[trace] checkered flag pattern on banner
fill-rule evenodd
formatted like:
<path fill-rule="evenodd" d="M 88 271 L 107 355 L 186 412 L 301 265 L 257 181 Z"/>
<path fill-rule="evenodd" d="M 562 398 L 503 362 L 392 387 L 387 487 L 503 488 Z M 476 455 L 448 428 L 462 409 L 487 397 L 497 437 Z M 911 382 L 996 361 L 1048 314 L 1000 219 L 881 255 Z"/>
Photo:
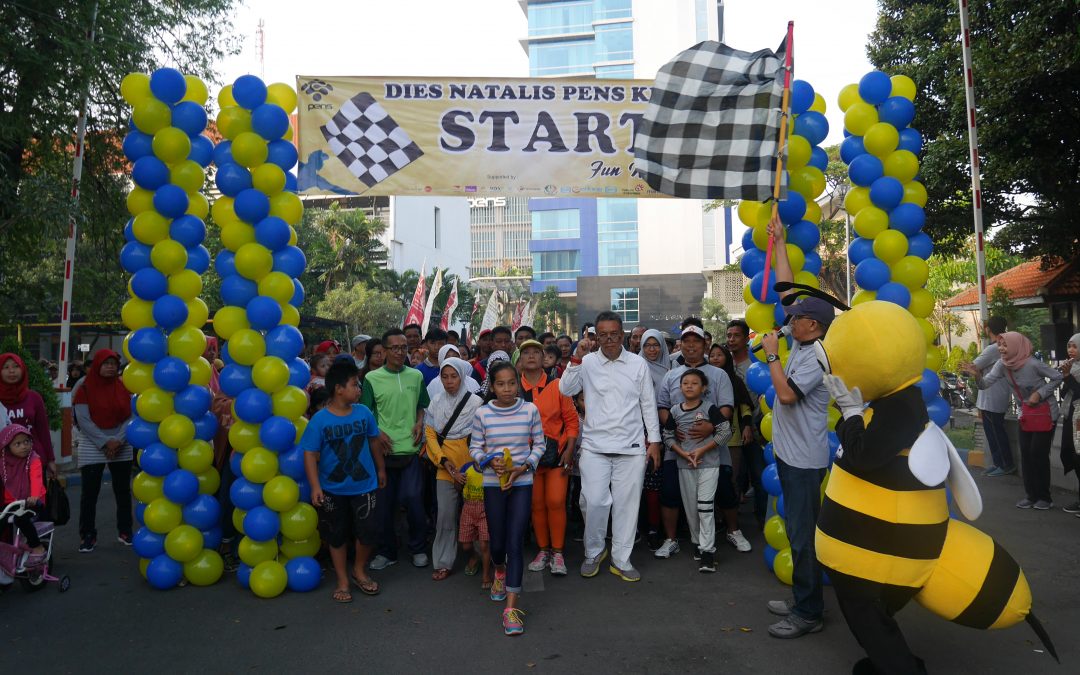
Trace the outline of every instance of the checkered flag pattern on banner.
<path fill-rule="evenodd" d="M 705 41 L 681 53 L 661 68 L 657 75 L 645 115 L 635 139 L 635 167 L 652 188 L 664 194 L 683 198 L 751 200 L 764 201 L 772 197 L 775 162 L 781 117 L 781 100 L 784 76 L 784 44 L 776 51 L 742 52 L 715 41 Z"/>
<path fill-rule="evenodd" d="M 370 94 L 362 92 L 348 100 L 321 130 L 332 152 L 344 163 L 351 173 L 369 188 L 384 180 L 424 154 L 419 147 Z"/>

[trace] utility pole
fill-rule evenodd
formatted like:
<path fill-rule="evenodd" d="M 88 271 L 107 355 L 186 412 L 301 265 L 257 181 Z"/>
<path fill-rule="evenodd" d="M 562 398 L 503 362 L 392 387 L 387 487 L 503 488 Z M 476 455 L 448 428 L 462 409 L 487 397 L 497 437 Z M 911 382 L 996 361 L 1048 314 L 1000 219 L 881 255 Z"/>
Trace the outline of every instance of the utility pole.
<path fill-rule="evenodd" d="M 260 17 L 257 26 L 257 38 L 256 42 L 257 48 L 257 56 L 259 64 L 259 78 L 265 80 L 265 21 Z"/>

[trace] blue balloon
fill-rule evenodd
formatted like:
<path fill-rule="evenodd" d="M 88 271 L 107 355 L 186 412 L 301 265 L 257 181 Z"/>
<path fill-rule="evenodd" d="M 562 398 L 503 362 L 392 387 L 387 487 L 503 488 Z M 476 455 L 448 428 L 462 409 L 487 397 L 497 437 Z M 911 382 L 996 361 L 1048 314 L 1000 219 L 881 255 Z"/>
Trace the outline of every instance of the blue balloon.
<path fill-rule="evenodd" d="M 950 421 L 951 413 L 951 409 L 948 403 L 942 398 L 939 395 L 927 404 L 927 409 L 930 419 L 941 428 L 945 428 Z"/>
<path fill-rule="evenodd" d="M 135 295 L 140 299 L 148 301 L 154 301 L 168 293 L 168 279 L 163 273 L 152 267 L 146 267 L 135 272 L 131 280 L 131 288 Z"/>
<path fill-rule="evenodd" d="M 775 464 L 776 460 L 774 453 L 774 447 L 772 443 L 768 441 L 763 447 L 763 457 L 767 465 L 768 464 Z"/>
<path fill-rule="evenodd" d="M 194 271 L 198 274 L 202 275 L 209 269 L 210 263 L 210 255 L 208 249 L 204 246 L 201 244 L 187 248 L 188 259 L 185 268 Z"/>
<path fill-rule="evenodd" d="M 884 168 L 880 159 L 868 153 L 855 157 L 849 166 L 849 177 L 853 184 L 864 187 L 870 187 L 873 183 L 884 175 Z"/>
<path fill-rule="evenodd" d="M 898 205 L 903 198 L 904 194 L 903 184 L 895 178 L 888 176 L 883 176 L 873 182 L 870 187 L 870 198 L 872 203 L 879 208 L 886 211 L 890 211 Z"/>
<path fill-rule="evenodd" d="M 304 337 L 296 327 L 288 325 L 282 325 L 268 331 L 265 337 L 266 351 L 266 356 L 275 356 L 288 362 L 298 356 L 304 348 Z"/>
<path fill-rule="evenodd" d="M 305 503 L 311 503 L 311 495 L 312 493 L 310 485 L 306 479 L 298 479 L 297 481 L 299 489 L 299 501 Z"/>
<path fill-rule="evenodd" d="M 933 243 L 929 236 L 924 232 L 919 232 L 913 236 L 909 237 L 908 254 L 927 260 L 933 253 Z"/>
<path fill-rule="evenodd" d="M 220 371 L 219 378 L 219 382 L 222 392 L 230 397 L 235 398 L 242 392 L 248 389 L 254 388 L 250 367 L 237 364 L 228 364 Z"/>
<path fill-rule="evenodd" d="M 149 156 L 153 156 L 152 141 L 152 136 L 137 130 L 132 130 L 125 136 L 122 147 L 125 157 L 130 161 L 134 162 L 141 158 Z"/>
<path fill-rule="evenodd" d="M 158 441 L 158 424 L 150 422 L 140 417 L 136 413 L 127 424 L 126 437 L 127 441 L 135 448 L 147 448 Z"/>
<path fill-rule="evenodd" d="M 224 139 L 213 147 L 213 161 L 219 168 L 229 164 L 236 164 L 231 152 L 231 140 Z"/>
<path fill-rule="evenodd" d="M 243 454 L 236 452 L 231 452 L 229 460 L 229 465 L 233 476 L 241 476 L 242 474 L 241 465 Z M 261 498 L 261 492 L 260 494 L 260 500 Z"/>
<path fill-rule="evenodd" d="M 923 142 L 921 134 L 915 129 L 909 127 L 901 130 L 899 133 L 899 138 L 898 149 L 907 150 L 917 155 L 921 153 Z"/>
<path fill-rule="evenodd" d="M 280 528 L 280 518 L 278 514 L 266 506 L 260 505 L 249 510 L 243 520 L 243 529 L 246 536 L 255 541 L 259 542 L 270 541 L 276 537 Z"/>
<path fill-rule="evenodd" d="M 187 89 L 187 84 L 183 74 L 178 70 L 166 67 L 155 70 L 150 76 L 150 89 L 154 96 L 164 102 L 171 105 L 178 103 L 185 96 Z"/>
<path fill-rule="evenodd" d="M 179 186 L 171 184 L 166 184 L 156 189 L 153 199 L 154 208 L 163 215 L 169 218 L 178 218 L 186 213 L 189 205 L 189 199 L 186 192 Z"/>
<path fill-rule="evenodd" d="M 253 109 L 251 115 L 251 123 L 253 131 L 268 141 L 273 141 L 281 139 L 288 129 L 290 124 L 289 116 L 280 106 L 270 103 L 265 103 Z"/>
<path fill-rule="evenodd" d="M 754 297 L 760 300 L 762 296 L 762 291 L 766 290 L 765 298 L 765 302 L 770 304 L 777 303 L 779 299 L 779 295 L 770 282 L 768 289 L 764 289 L 764 270 L 754 276 L 750 282 L 750 287 Z M 775 275 L 770 277 L 771 281 L 775 282 Z"/>
<path fill-rule="evenodd" d="M 305 476 L 304 461 L 304 452 L 300 446 L 295 446 L 290 449 L 279 454 L 279 472 L 297 481 L 303 480 Z"/>
<path fill-rule="evenodd" d="M 915 235 L 920 232 L 925 223 L 925 213 L 921 206 L 913 203 L 901 203 L 894 208 L 889 214 L 889 225 L 890 229 L 895 229 L 910 237 Z"/>
<path fill-rule="evenodd" d="M 298 188 L 297 179 L 295 174 L 291 172 L 286 172 L 285 177 L 285 182 L 284 191 L 294 193 L 298 193 Z"/>
<path fill-rule="evenodd" d="M 217 255 L 214 262 L 215 268 L 219 276 L 223 279 L 227 277 L 237 275 L 238 273 L 235 266 L 235 254 L 227 249 L 223 249 Z"/>
<path fill-rule="evenodd" d="M 235 197 L 242 192 L 252 187 L 252 180 L 250 172 L 245 168 L 234 162 L 218 165 L 218 170 L 215 176 L 215 183 L 220 191 L 226 196 Z"/>
<path fill-rule="evenodd" d="M 261 79 L 253 75 L 247 74 L 239 77 L 234 81 L 232 93 L 235 101 L 241 106 L 249 110 L 253 110 L 265 103 L 267 94 L 267 88 Z"/>
<path fill-rule="evenodd" d="M 128 342 L 128 349 L 131 355 L 135 360 L 145 363 L 155 363 L 167 355 L 167 341 L 165 335 L 159 328 L 149 327 L 135 330 Z"/>
<path fill-rule="evenodd" d="M 790 189 L 787 194 L 787 198 L 778 202 L 778 214 L 782 223 L 789 225 L 799 222 L 805 214 L 807 206 L 805 198 L 800 194 Z"/>
<path fill-rule="evenodd" d="M 298 153 L 296 147 L 290 142 L 282 139 L 280 135 L 275 140 L 271 140 L 268 144 L 268 157 L 267 162 L 275 164 L 283 170 L 287 172 L 297 164 L 298 158 Z"/>
<path fill-rule="evenodd" d="M 223 278 L 221 282 L 220 293 L 224 304 L 240 307 L 245 307 L 254 298 L 258 296 L 258 287 L 256 282 L 245 278 L 237 274 Z"/>
<path fill-rule="evenodd" d="M 281 218 L 274 216 L 269 216 L 259 221 L 255 228 L 255 233 L 256 241 L 272 251 L 276 251 L 281 250 L 289 245 L 291 234 L 288 224 Z"/>
<path fill-rule="evenodd" d="M 133 228 L 134 222 L 134 218 L 129 218 L 124 227 L 123 232 L 124 239 L 126 243 L 134 242 L 137 241 L 134 232 Z"/>
<path fill-rule="evenodd" d="M 289 300 L 289 304 L 299 309 L 303 305 L 306 295 L 305 289 L 299 279 L 293 279 L 294 291 L 293 297 Z"/>
<path fill-rule="evenodd" d="M 186 248 L 194 247 L 202 244 L 205 239 L 206 233 L 205 225 L 201 219 L 189 214 L 178 216 L 170 225 L 170 238 L 179 242 Z"/>
<path fill-rule="evenodd" d="M 854 159 L 862 155 L 866 154 L 864 143 L 861 136 L 849 136 L 841 142 L 840 149 L 840 158 L 846 164 L 850 165 Z"/>
<path fill-rule="evenodd" d="M 172 330 L 181 326 L 188 319 L 188 309 L 185 301 L 175 295 L 167 294 L 154 301 L 152 312 L 154 320 L 158 325 L 167 330 Z"/>
<path fill-rule="evenodd" d="M 765 255 L 762 251 L 756 248 L 748 248 L 744 253 L 739 262 L 741 271 L 745 277 L 750 278 L 762 271 L 764 269 Z"/>
<path fill-rule="evenodd" d="M 209 442 L 213 440 L 217 430 L 218 421 L 216 416 L 211 412 L 207 412 L 201 417 L 194 420 L 195 428 L 195 434 L 197 439 Z"/>
<path fill-rule="evenodd" d="M 818 145 L 826 139 L 829 129 L 829 125 L 825 116 L 815 111 L 809 111 L 796 116 L 794 127 L 794 133 L 804 137 L 809 142 L 811 146 Z"/>
<path fill-rule="evenodd" d="M 181 563 L 170 558 L 167 554 L 163 553 L 150 560 L 146 570 L 146 578 L 152 586 L 160 590 L 166 590 L 176 587 L 183 578 L 183 567 Z"/>
<path fill-rule="evenodd" d="M 205 530 L 217 526 L 221 517 L 221 510 L 218 502 L 212 495 L 199 494 L 182 508 L 183 522 L 201 530 Z"/>
<path fill-rule="evenodd" d="M 820 232 L 818 226 L 808 220 L 803 220 L 789 226 L 786 239 L 790 243 L 794 244 L 805 252 L 815 250 L 820 242 Z"/>
<path fill-rule="evenodd" d="M 917 384 L 921 392 L 924 402 L 928 404 L 940 395 L 941 384 L 939 376 L 932 370 L 928 369 L 924 369 L 922 376 Z"/>
<path fill-rule="evenodd" d="M 289 385 L 301 388 L 305 387 L 310 380 L 310 368 L 306 361 L 300 358 L 294 358 L 290 360 L 286 359 L 289 365 L 290 374 L 289 379 Z"/>
<path fill-rule="evenodd" d="M 774 319 L 775 325 L 779 326 L 784 324 L 787 321 L 788 317 L 786 313 L 782 304 L 776 303 L 774 306 Z"/>
<path fill-rule="evenodd" d="M 747 385 L 755 394 L 760 395 L 764 393 L 772 383 L 768 367 L 766 364 L 759 361 L 755 361 L 749 367 L 746 374 L 746 381 Z"/>
<path fill-rule="evenodd" d="M 742 236 L 742 247 L 744 251 L 749 251 L 757 248 L 753 241 L 753 227 L 747 227 Z"/>
<path fill-rule="evenodd" d="M 825 150 L 818 146 L 813 146 L 811 150 L 811 157 L 807 165 L 820 169 L 823 173 L 827 170 L 829 160 L 828 155 Z"/>
<path fill-rule="evenodd" d="M 156 533 L 145 527 L 141 527 L 134 534 L 132 538 L 132 546 L 135 553 L 142 558 L 154 558 L 165 553 L 164 547 L 165 534 Z"/>
<path fill-rule="evenodd" d="M 167 165 L 155 156 L 150 155 L 142 157 L 133 163 L 131 172 L 132 178 L 136 185 L 146 190 L 154 191 L 170 182 L 170 171 Z"/>
<path fill-rule="evenodd" d="M 890 95 L 892 87 L 892 83 L 890 77 L 885 73 L 879 70 L 875 70 L 863 76 L 859 82 L 858 91 L 861 98 L 868 103 L 875 106 L 885 101 Z"/>
<path fill-rule="evenodd" d="M 178 468 L 165 477 L 162 486 L 165 497 L 176 504 L 185 505 L 194 499 L 198 494 L 199 483 L 194 473 L 185 469 Z"/>
<path fill-rule="evenodd" d="M 200 105 L 191 101 L 184 101 L 177 104 L 172 111 L 172 125 L 182 130 L 190 136 L 195 136 L 200 134 L 206 129 L 207 123 L 207 115 L 205 109 Z"/>
<path fill-rule="evenodd" d="M 262 423 L 259 430 L 260 444 L 264 447 L 274 452 L 282 453 L 292 448 L 295 442 L 296 428 L 293 422 L 287 418 L 280 416 L 271 416 Z"/>
<path fill-rule="evenodd" d="M 875 257 L 871 257 L 864 260 L 856 266 L 855 273 L 855 280 L 859 287 L 869 290 L 876 291 L 890 281 L 891 273 L 889 266 L 881 260 Z"/>
<path fill-rule="evenodd" d="M 289 560 L 285 565 L 289 590 L 296 592 L 309 592 L 314 590 L 319 586 L 321 579 L 321 569 L 318 563 L 313 557 L 302 556 Z"/>
<path fill-rule="evenodd" d="M 171 392 L 179 392 L 189 386 L 191 372 L 187 363 L 175 356 L 167 356 L 155 364 L 153 371 L 153 378 L 156 385 L 163 390 Z"/>
<path fill-rule="evenodd" d="M 246 304 L 246 315 L 252 328 L 263 331 L 272 329 L 281 323 L 283 313 L 281 306 L 273 298 L 266 296 L 256 296 Z"/>
<path fill-rule="evenodd" d="M 830 460 L 830 464 L 835 461 L 836 455 L 840 448 L 840 441 L 836 432 L 830 431 L 827 433 L 827 437 L 829 448 Z"/>
<path fill-rule="evenodd" d="M 202 531 L 203 539 L 203 547 L 206 549 L 214 550 L 218 549 L 221 544 L 223 537 L 223 532 L 221 526 L 216 526 Z"/>
<path fill-rule="evenodd" d="M 881 301 L 890 302 L 906 309 L 909 305 L 911 300 L 910 290 L 902 284 L 895 282 L 890 282 L 881 286 L 877 291 L 876 299 Z"/>
<path fill-rule="evenodd" d="M 769 572 L 772 573 L 774 569 L 774 564 L 775 558 L 779 551 L 765 543 L 763 551 L 764 551 L 763 555 L 765 564 Z"/>
<path fill-rule="evenodd" d="M 772 384 L 766 390 L 763 395 L 768 406 L 771 410 L 773 408 L 775 401 L 775 388 Z"/>
<path fill-rule="evenodd" d="M 212 400 L 212 395 L 207 387 L 198 385 L 190 385 L 177 393 L 174 397 L 173 404 L 176 412 L 193 420 L 197 420 L 201 418 L 209 411 Z"/>
<path fill-rule="evenodd" d="M 139 458 L 139 467 L 151 476 L 165 477 L 178 467 L 177 452 L 161 443 L 155 442 L 148 445 L 142 452 Z"/>
<path fill-rule="evenodd" d="M 814 102 L 815 96 L 815 92 L 812 86 L 808 82 L 801 80 L 794 80 L 791 85 L 791 89 L 790 93 L 791 97 L 790 103 L 791 107 L 791 112 L 796 115 L 800 115 L 807 112 Z"/>
<path fill-rule="evenodd" d="M 767 493 L 772 496 L 777 497 L 781 495 L 782 491 L 777 465 L 774 463 L 766 466 L 762 473 L 762 484 Z"/>
<path fill-rule="evenodd" d="M 236 363 L 231 357 L 229 350 L 228 341 L 222 343 L 219 352 L 219 356 L 225 365 L 232 365 Z"/>
<path fill-rule="evenodd" d="M 212 163 L 214 155 L 214 146 L 212 140 L 201 134 L 196 134 L 191 137 L 191 148 L 188 158 L 198 164 L 205 169 Z"/>
<path fill-rule="evenodd" d="M 776 505 L 776 512 L 782 519 L 786 519 L 786 510 L 785 506 L 784 495 L 782 494 L 777 498 Z"/>
<path fill-rule="evenodd" d="M 265 194 L 253 188 L 249 188 L 237 193 L 233 206 L 236 215 L 250 224 L 256 224 L 268 216 L 270 207 L 269 200 Z"/>
<path fill-rule="evenodd" d="M 247 589 L 250 587 L 250 578 L 253 568 L 243 563 L 240 563 L 237 568 L 236 573 L 236 579 L 238 583 L 242 588 Z"/>
<path fill-rule="evenodd" d="M 235 400 L 235 410 L 237 417 L 246 422 L 253 424 L 259 424 L 272 415 L 272 401 L 270 395 L 258 389 L 253 388 L 241 392 Z"/>
<path fill-rule="evenodd" d="M 807 272 L 816 276 L 820 273 L 822 266 L 822 261 L 819 254 L 816 251 L 813 250 L 805 252 L 803 268 L 803 271 Z"/>
<path fill-rule="evenodd" d="M 888 123 L 901 130 L 908 126 L 913 121 L 915 114 L 915 108 L 913 102 L 906 98 L 898 96 L 894 96 L 887 99 L 878 106 L 878 115 L 880 121 Z"/>
<path fill-rule="evenodd" d="M 135 522 L 142 526 L 144 522 L 144 515 L 147 504 L 137 501 L 136 500 L 134 510 L 134 516 Z"/>

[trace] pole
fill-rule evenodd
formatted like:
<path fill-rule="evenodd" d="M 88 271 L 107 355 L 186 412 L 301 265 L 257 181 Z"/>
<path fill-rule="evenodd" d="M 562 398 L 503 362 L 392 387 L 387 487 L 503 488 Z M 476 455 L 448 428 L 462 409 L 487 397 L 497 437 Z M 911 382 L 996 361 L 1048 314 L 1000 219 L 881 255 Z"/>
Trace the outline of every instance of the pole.
<path fill-rule="evenodd" d="M 988 313 L 985 250 L 985 241 L 982 216 L 981 171 L 978 149 L 978 138 L 976 122 L 976 108 L 970 38 L 970 26 L 967 0 L 959 0 L 966 104 L 969 141 L 975 239 L 978 281 L 980 321 L 983 327 L 987 323 Z M 985 344 L 987 338 L 983 335 L 981 341 Z"/>
<path fill-rule="evenodd" d="M 851 304 L 851 284 L 852 280 L 851 273 L 851 264 L 849 256 L 850 242 L 850 214 L 845 210 L 845 263 L 846 285 L 846 303 L 850 308 Z"/>
<path fill-rule="evenodd" d="M 54 386 L 61 387 L 66 381 L 66 369 L 70 348 L 71 310 L 73 282 L 73 273 L 77 234 L 77 220 L 85 142 L 87 109 L 88 105 L 90 76 L 87 72 L 78 120 L 69 217 L 69 230 L 66 247 L 63 294 L 61 317 L 60 347 L 58 362 L 58 375 Z M 96 21 L 99 3 L 95 2 L 92 13 L 91 25 L 87 35 L 89 47 L 87 58 L 89 62 L 96 33 Z"/>
<path fill-rule="evenodd" d="M 790 89 L 793 66 L 793 21 L 789 21 L 785 48 L 784 87 L 782 96 L 781 121 L 777 151 L 777 166 L 775 174 L 773 195 L 772 218 L 776 219 L 778 212 L 778 205 L 783 173 L 783 153 L 787 135 Z M 775 239 L 770 233 L 766 255 L 762 287 L 760 291 L 760 299 L 763 303 L 767 296 Z"/>

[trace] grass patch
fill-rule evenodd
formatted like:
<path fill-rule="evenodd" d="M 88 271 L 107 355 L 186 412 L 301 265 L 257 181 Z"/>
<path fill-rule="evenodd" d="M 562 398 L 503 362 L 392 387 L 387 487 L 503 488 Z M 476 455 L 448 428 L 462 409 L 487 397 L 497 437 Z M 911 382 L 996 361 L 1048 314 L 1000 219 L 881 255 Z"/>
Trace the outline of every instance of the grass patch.
<path fill-rule="evenodd" d="M 955 447 L 965 449 L 973 449 L 975 445 L 975 426 L 970 426 L 966 428 L 959 428 L 945 429 L 945 432 Z"/>

